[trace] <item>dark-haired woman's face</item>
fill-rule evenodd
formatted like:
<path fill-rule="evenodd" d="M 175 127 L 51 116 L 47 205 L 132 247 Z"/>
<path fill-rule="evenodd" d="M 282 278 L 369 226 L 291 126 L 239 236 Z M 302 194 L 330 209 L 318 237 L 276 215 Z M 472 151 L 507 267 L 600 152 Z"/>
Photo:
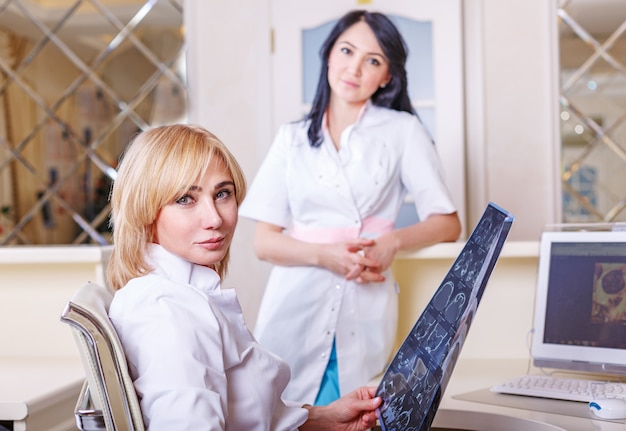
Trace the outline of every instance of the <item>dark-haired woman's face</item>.
<path fill-rule="evenodd" d="M 388 83 L 391 77 L 388 62 L 371 28 L 363 21 L 359 21 L 350 27 L 339 36 L 330 51 L 328 62 L 328 79 L 331 90 L 331 103 L 335 97 L 346 103 L 361 106 L 376 92 L 379 87 Z"/>

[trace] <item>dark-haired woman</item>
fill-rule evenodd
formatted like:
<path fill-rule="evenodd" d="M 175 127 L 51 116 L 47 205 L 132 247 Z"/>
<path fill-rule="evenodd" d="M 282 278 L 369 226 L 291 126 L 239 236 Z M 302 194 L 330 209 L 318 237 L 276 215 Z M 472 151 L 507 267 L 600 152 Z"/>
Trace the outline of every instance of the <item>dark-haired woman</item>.
<path fill-rule="evenodd" d="M 456 240 L 460 233 L 460 223 L 445 182 L 440 162 L 432 141 L 410 104 L 405 67 L 407 53 L 404 41 L 393 23 L 383 14 L 358 10 L 341 17 L 321 48 L 322 69 L 312 110 L 303 121 L 282 125 L 240 209 L 240 215 L 257 221 L 254 244 L 257 257 L 274 265 L 259 312 L 255 334 L 261 343 L 289 363 L 294 376 L 283 394 L 288 399 L 324 405 L 370 380 L 382 371 L 392 352 L 397 324 L 397 287 L 389 269 L 398 250 L 413 250 L 440 242 Z M 408 227 L 394 229 L 395 220 L 407 193 L 413 196 L 420 221 Z"/>

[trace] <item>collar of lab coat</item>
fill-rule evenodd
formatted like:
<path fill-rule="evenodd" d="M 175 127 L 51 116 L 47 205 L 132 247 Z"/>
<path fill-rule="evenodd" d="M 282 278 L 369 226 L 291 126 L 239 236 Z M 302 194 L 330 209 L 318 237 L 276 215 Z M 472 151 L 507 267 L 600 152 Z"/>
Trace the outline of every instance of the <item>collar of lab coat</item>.
<path fill-rule="evenodd" d="M 150 244 L 148 251 L 148 262 L 153 269 L 152 273 L 163 276 L 174 281 L 190 285 L 203 292 L 210 293 L 220 290 L 220 279 L 217 273 L 213 269 L 192 263 L 177 255 L 171 253 L 158 244 Z"/>
<path fill-rule="evenodd" d="M 353 126 L 357 124 L 368 110 L 373 106 L 374 106 L 371 101 L 371 99 L 368 99 L 361 109 Z M 322 120 L 322 129 L 324 133 L 329 134 L 328 123 L 328 119 L 327 115 L 328 113 L 328 109 L 327 109 L 324 114 Z"/>

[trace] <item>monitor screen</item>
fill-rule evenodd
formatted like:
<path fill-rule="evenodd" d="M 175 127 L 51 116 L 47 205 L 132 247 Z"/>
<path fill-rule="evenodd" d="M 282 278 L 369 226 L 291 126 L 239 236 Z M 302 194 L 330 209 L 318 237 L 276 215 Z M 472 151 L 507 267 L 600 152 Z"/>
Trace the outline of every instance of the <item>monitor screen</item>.
<path fill-rule="evenodd" d="M 594 231 L 543 232 L 540 247 L 540 255 L 536 295 L 535 322 L 532 352 L 535 366 L 591 372 L 626 374 L 626 232 Z"/>

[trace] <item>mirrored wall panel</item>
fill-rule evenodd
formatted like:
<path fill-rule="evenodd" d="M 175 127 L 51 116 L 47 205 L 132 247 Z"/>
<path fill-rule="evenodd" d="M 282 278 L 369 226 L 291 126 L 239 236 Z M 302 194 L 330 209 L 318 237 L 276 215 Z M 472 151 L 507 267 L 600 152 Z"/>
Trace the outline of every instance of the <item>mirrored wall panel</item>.
<path fill-rule="evenodd" d="M 563 193 L 563 222 L 573 223 L 626 221 L 626 0 L 559 0 L 558 16 L 560 63 L 560 113 L 562 145 L 561 181 Z"/>
<path fill-rule="evenodd" d="M 186 120 L 186 93 L 183 18 L 183 0 L 0 0 L 0 245 L 110 243 L 108 196 L 118 160 L 129 140 L 139 131 L 155 125 Z"/>

